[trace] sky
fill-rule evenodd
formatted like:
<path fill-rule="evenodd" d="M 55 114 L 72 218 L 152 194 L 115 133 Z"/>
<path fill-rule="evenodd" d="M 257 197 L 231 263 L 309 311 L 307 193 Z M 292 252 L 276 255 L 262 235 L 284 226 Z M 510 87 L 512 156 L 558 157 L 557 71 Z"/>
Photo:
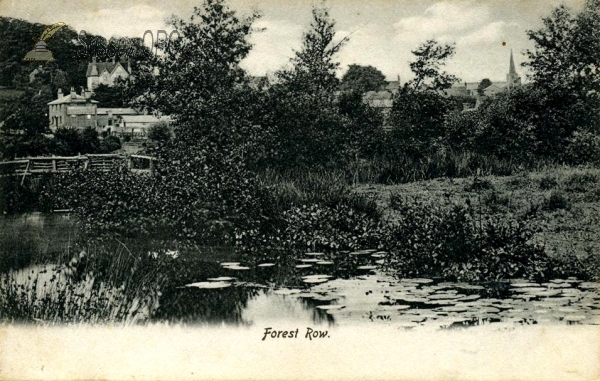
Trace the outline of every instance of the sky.
<path fill-rule="evenodd" d="M 376 67 L 390 80 L 406 81 L 412 77 L 408 63 L 414 59 L 411 51 L 428 39 L 434 38 L 442 43 L 456 43 L 456 54 L 445 67 L 448 72 L 457 76 L 464 82 L 478 82 L 485 77 L 495 81 L 505 80 L 509 65 L 510 50 L 513 50 L 518 72 L 526 82 L 526 69 L 519 66 L 525 59 L 524 50 L 534 48 L 526 34 L 526 30 L 538 30 L 542 25 L 542 17 L 547 17 L 556 6 L 564 4 L 577 12 L 583 7 L 583 0 L 452 0 L 448 1 L 428 0 L 330 0 L 324 1 L 306 0 L 228 0 L 229 6 L 241 15 L 250 15 L 253 10 L 261 10 L 262 16 L 254 25 L 265 30 L 254 33 L 250 39 L 255 46 L 241 65 L 252 75 L 270 74 L 289 64 L 291 58 L 301 45 L 302 34 L 310 26 L 311 8 L 315 5 L 324 5 L 330 8 L 330 14 L 336 22 L 337 40 L 349 35 L 350 40 L 336 57 L 340 63 L 339 76 L 343 75 L 350 64 L 369 65 Z M 146 30 L 156 31 L 162 29 L 170 33 L 173 29 L 166 26 L 166 20 L 174 14 L 188 21 L 193 8 L 201 4 L 200 0 L 150 0 L 146 1 L 126 0 L 58 0 L 51 2 L 47 0 L 0 0 L 0 15 L 48 24 L 63 21 L 77 31 L 84 30 L 107 37 L 116 36 L 142 37 Z"/>

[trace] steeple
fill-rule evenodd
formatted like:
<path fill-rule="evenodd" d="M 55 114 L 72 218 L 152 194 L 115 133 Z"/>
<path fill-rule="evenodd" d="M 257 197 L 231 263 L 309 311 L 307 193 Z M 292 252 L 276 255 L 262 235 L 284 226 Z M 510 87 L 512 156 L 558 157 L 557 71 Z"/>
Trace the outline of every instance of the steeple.
<path fill-rule="evenodd" d="M 510 64 L 509 71 L 509 75 L 514 76 L 516 76 L 516 72 L 514 62 L 513 56 L 513 52 L 511 48 L 510 59 Z"/>
<path fill-rule="evenodd" d="M 515 67 L 512 48 L 511 50 L 510 57 L 509 72 L 507 75 L 507 81 L 506 85 L 509 89 L 512 87 L 517 86 L 521 86 L 521 79 L 519 75 L 517 73 Z"/>

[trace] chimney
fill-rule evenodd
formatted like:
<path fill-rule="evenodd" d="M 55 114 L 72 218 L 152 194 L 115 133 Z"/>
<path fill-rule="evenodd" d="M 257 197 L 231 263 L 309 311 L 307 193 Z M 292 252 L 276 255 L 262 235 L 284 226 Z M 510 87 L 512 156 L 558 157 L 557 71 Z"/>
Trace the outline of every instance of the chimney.
<path fill-rule="evenodd" d="M 64 96 L 61 88 L 58 89 L 57 99 L 59 99 L 63 97 Z"/>
<path fill-rule="evenodd" d="M 71 95 L 71 99 L 73 99 L 76 95 L 76 93 L 74 87 L 71 87 L 70 93 Z"/>
<path fill-rule="evenodd" d="M 112 56 L 112 63 L 114 66 L 115 62 L 115 56 Z"/>
<path fill-rule="evenodd" d="M 96 57 L 94 56 L 92 60 L 91 68 L 90 72 L 90 76 L 97 76 L 99 75 L 96 63 Z"/>

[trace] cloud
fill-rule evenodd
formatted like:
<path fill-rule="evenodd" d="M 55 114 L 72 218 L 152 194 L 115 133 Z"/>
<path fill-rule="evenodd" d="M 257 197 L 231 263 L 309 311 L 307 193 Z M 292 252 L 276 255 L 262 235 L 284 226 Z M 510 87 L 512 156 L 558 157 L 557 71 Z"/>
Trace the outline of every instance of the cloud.
<path fill-rule="evenodd" d="M 285 20 L 274 20 L 260 19 L 252 25 L 257 29 L 265 29 L 263 30 L 254 32 L 249 39 L 253 47 L 247 58 L 240 64 L 253 75 L 262 75 L 266 72 L 271 72 L 279 70 L 284 66 L 289 63 L 290 59 L 294 54 L 294 50 L 300 49 L 301 45 L 302 34 L 304 30 L 304 26 Z"/>
<path fill-rule="evenodd" d="M 436 38 L 440 40 L 448 40 L 456 37 L 462 33 L 475 29 L 489 22 L 491 17 L 491 13 L 488 7 L 484 5 L 480 5 L 470 2 L 438 2 L 426 9 L 422 15 L 402 18 L 394 24 L 397 39 L 406 40 Z"/>
<path fill-rule="evenodd" d="M 519 27 L 519 23 L 507 23 L 503 21 L 497 21 L 484 26 L 472 32 L 465 36 L 461 37 L 457 40 L 457 45 L 461 46 L 483 44 L 499 43 L 505 39 L 508 32 L 513 28 Z"/>

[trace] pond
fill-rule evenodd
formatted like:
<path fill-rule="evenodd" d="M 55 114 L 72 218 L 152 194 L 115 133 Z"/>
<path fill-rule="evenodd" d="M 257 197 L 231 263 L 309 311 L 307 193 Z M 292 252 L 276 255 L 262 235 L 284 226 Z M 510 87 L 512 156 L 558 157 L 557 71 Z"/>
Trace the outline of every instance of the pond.
<path fill-rule="evenodd" d="M 287 287 L 268 286 L 282 269 L 275 264 L 260 264 L 253 269 L 238 263 L 222 263 L 220 272 L 215 272 L 212 277 L 188 284 L 163 297 L 161 308 L 161 319 L 191 323 L 223 323 L 266 326 L 265 324 L 288 323 L 311 325 L 321 324 L 326 325 L 385 324 L 407 329 L 448 329 L 493 324 L 498 327 L 529 324 L 599 324 L 599 283 L 581 281 L 573 278 L 552 280 L 544 283 L 534 283 L 524 280 L 512 280 L 482 284 L 457 283 L 431 279 L 400 279 L 377 268 L 375 264 L 384 253 L 371 253 L 364 256 L 363 262 L 372 261 L 374 265 L 360 264 L 352 275 L 343 276 L 335 272 L 335 264 L 324 264 L 329 261 L 313 262 L 312 267 L 295 266 L 302 283 Z M 221 309 L 232 301 L 237 301 L 228 309 L 229 315 L 220 315 Z M 211 300 L 217 303 L 208 306 L 199 300 Z"/>
<path fill-rule="evenodd" d="M 15 286 L 26 285 L 37 300 L 49 303 L 62 302 L 82 298 L 95 309 L 117 306 L 107 314 L 113 318 L 126 320 L 131 323 L 164 322 L 175 324 L 209 325 L 272 326 L 280 324 L 338 326 L 362 324 L 387 325 L 409 330 L 432 330 L 462 328 L 483 325 L 500 328 L 534 324 L 595 325 L 599 324 L 599 284 L 573 278 L 555 279 L 540 283 L 519 279 L 477 284 L 460 283 L 426 278 L 401 279 L 382 267 L 387 253 L 376 249 L 333 253 L 306 252 L 296 260 L 285 258 L 279 261 L 250 264 L 237 259 L 232 253 L 218 253 L 211 257 L 203 257 L 194 261 L 193 267 L 199 269 L 177 279 L 174 286 L 148 290 L 146 295 L 133 301 L 122 296 L 122 291 L 95 280 L 94 274 L 86 274 L 67 292 L 59 289 L 73 283 L 65 265 L 33 265 L 4 273 L 3 280 L 8 273 Z M 15 219 L 10 223 L 5 220 L 3 227 L 26 226 L 30 235 L 47 247 L 47 234 L 55 236 L 63 230 L 58 246 L 68 244 L 74 225 L 69 219 L 54 217 L 47 220 L 40 216 Z M 183 259 L 177 250 L 167 252 L 174 264 Z M 150 250 L 149 257 L 157 254 Z"/>

